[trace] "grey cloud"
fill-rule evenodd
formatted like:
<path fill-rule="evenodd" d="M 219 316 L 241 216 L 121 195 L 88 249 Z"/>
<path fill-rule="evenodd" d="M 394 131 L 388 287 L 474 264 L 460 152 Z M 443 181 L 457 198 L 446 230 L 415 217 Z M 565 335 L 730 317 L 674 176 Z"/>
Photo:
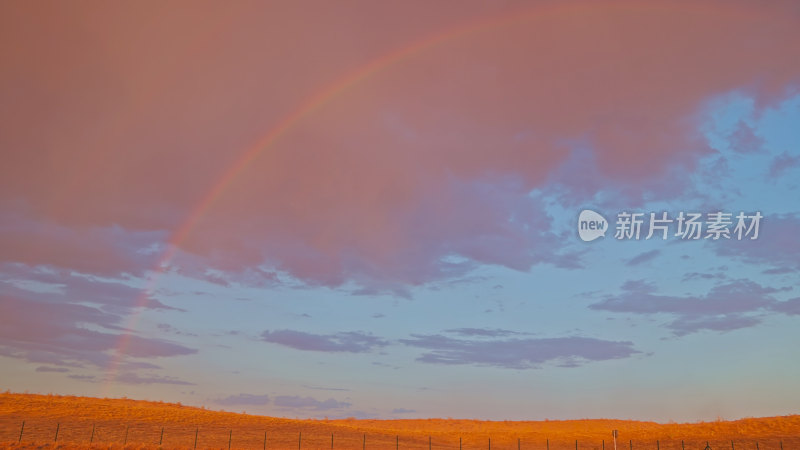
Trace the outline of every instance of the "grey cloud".
<path fill-rule="evenodd" d="M 660 254 L 660 250 L 651 250 L 642 253 L 628 260 L 626 263 L 627 266 L 633 266 L 641 264 L 652 260 Z"/>
<path fill-rule="evenodd" d="M 445 332 L 462 336 L 483 337 L 500 337 L 512 335 L 525 334 L 509 330 L 481 328 L 460 328 L 447 330 Z"/>
<path fill-rule="evenodd" d="M 40 366 L 35 369 L 36 372 L 51 372 L 60 373 L 69 372 L 69 369 L 64 367 L 54 367 L 44 366 Z"/>
<path fill-rule="evenodd" d="M 243 394 L 233 395 L 215 400 L 215 403 L 228 406 L 243 405 L 250 405 L 259 406 L 268 404 L 270 400 L 269 395 L 258 395 L 241 393 Z"/>
<path fill-rule="evenodd" d="M 633 347 L 633 343 L 626 341 L 610 341 L 584 337 L 507 339 L 477 340 L 458 338 L 438 334 L 436 335 L 412 335 L 412 339 L 404 339 L 399 342 L 409 346 L 427 349 L 427 353 L 422 354 L 417 360 L 424 363 L 459 365 L 464 364 L 515 369 L 524 369 L 535 368 L 545 363 L 553 363 L 559 365 L 579 365 L 588 361 L 596 361 L 626 358 L 638 353 Z"/>
<path fill-rule="evenodd" d="M 330 398 L 323 401 L 318 400 L 311 397 L 289 396 L 276 396 L 273 401 L 274 405 L 281 407 L 303 409 L 309 409 L 319 411 L 347 408 L 351 406 L 351 404 L 346 402 L 340 401 Z"/>
<path fill-rule="evenodd" d="M 114 377 L 114 381 L 127 384 L 132 384 L 136 385 L 143 384 L 157 384 L 180 385 L 194 385 L 194 383 L 189 382 L 172 377 L 153 375 L 140 375 L 130 372 L 126 373 L 118 374 Z"/>
<path fill-rule="evenodd" d="M 772 295 L 792 289 L 766 287 L 749 280 L 735 280 L 714 286 L 705 295 L 685 296 L 661 295 L 654 293 L 652 286 L 642 287 L 642 282 L 634 281 L 626 282 L 622 287 L 622 292 L 616 296 L 608 296 L 602 300 L 589 306 L 591 309 L 644 315 L 667 314 L 676 318 L 666 325 L 677 335 L 683 335 L 703 330 L 726 331 L 753 326 L 761 322 L 754 314 L 767 311 L 780 311 L 780 308 L 791 309 L 789 302 L 778 302 Z"/>
<path fill-rule="evenodd" d="M 260 335 L 263 341 L 277 344 L 300 350 L 310 351 L 364 353 L 388 345 L 387 341 L 363 332 L 342 332 L 331 334 L 315 334 L 291 330 L 280 330 L 272 331 L 267 330 Z"/>

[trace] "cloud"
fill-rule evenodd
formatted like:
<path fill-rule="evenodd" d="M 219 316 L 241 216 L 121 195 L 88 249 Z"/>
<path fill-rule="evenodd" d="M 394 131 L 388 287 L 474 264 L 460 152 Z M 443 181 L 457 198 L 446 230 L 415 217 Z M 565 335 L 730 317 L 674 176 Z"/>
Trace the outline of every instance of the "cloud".
<path fill-rule="evenodd" d="M 318 400 L 311 397 L 289 396 L 276 396 L 273 400 L 274 405 L 280 407 L 300 409 L 308 409 L 316 411 L 323 411 L 347 408 L 351 406 L 351 404 L 346 402 L 340 401 L 330 398 L 323 401 Z"/>
<path fill-rule="evenodd" d="M 136 308 L 181 311 L 176 308 L 167 305 L 149 295 L 143 293 L 142 289 L 133 287 L 123 282 L 98 278 L 94 276 L 65 270 L 54 270 L 39 266 L 30 266 L 18 263 L 0 264 L 0 284 L 8 292 L 15 292 L 25 297 L 52 302 L 85 303 L 103 306 L 104 311 L 119 313 L 126 313 Z"/>
<path fill-rule="evenodd" d="M 260 335 L 263 341 L 277 344 L 295 349 L 308 351 L 337 352 L 364 353 L 388 345 L 388 342 L 370 334 L 361 332 L 342 332 L 326 335 L 309 333 L 291 330 L 280 330 L 272 331 L 267 330 Z"/>
<path fill-rule="evenodd" d="M 628 266 L 632 266 L 639 265 L 646 262 L 650 261 L 657 257 L 660 253 L 660 250 L 651 250 L 639 254 L 636 256 L 628 260 L 625 264 Z"/>
<path fill-rule="evenodd" d="M 350 391 L 350 389 L 345 388 L 341 388 L 329 387 L 319 386 L 303 385 L 304 388 L 315 390 L 332 391 Z"/>
<path fill-rule="evenodd" d="M 698 157 L 709 152 L 697 128 L 706 101 L 718 95 L 742 89 L 763 105 L 779 99 L 800 77 L 800 61 L 790 58 L 800 31 L 791 4 L 724 3 L 628 4 L 624 14 L 599 2 L 582 5 L 583 13 L 548 5 L 514 13 L 503 3 L 459 8 L 401 1 L 371 16 L 370 27 L 357 27 L 360 46 L 336 37 L 342 18 L 359 17 L 356 5 L 309 16 L 296 4 L 264 17 L 259 4 L 242 3 L 224 11 L 232 20 L 214 32 L 214 46 L 207 46 L 209 23 L 216 23 L 223 7 L 210 5 L 185 18 L 177 5 L 166 5 L 163 17 L 182 17 L 171 27 L 155 27 L 143 37 L 136 22 L 146 7 L 133 3 L 112 11 L 108 5 L 94 11 L 106 20 L 92 21 L 95 15 L 53 4 L 42 15 L 33 4 L 6 9 L 0 42 L 26 42 L 24 46 L 5 46 L 0 88 L 8 94 L 0 107 L 0 144 L 7 163 L 0 165 L 0 206 L 15 217 L 0 235 L 0 253 L 10 261 L 48 265 L 98 274 L 144 273 L 158 258 L 138 251 L 142 247 L 163 250 L 166 240 L 208 197 L 216 200 L 177 245 L 187 258 L 172 264 L 204 266 L 224 274 L 265 266 L 264 279 L 278 271 L 310 285 L 337 286 L 353 283 L 385 292 L 461 275 L 479 265 L 497 265 L 524 271 L 540 263 L 577 267 L 575 255 L 565 255 L 542 205 L 528 194 L 549 182 L 548 174 L 567 160 L 576 140 L 585 143 L 595 173 L 632 192 L 644 180 L 658 180 L 664 193 L 678 185 L 664 178 L 694 169 Z M 330 90 L 338 76 L 355 73 L 374 59 L 388 63 L 347 88 Z M 322 91 L 339 93 L 286 127 L 284 119 Z M 450 36 L 394 62 L 383 57 L 434 34 Z M 241 154 L 269 148 L 254 157 L 225 189 L 214 191 Z M 514 19 L 454 36 L 443 32 L 497 15 Z M 593 193 L 593 181 L 577 177 L 567 184 L 578 191 Z M 267 146 L 253 147 L 259 137 L 283 128 Z M 408 17 L 426 17 L 418 26 L 406 27 Z M 65 30 L 86 30 L 70 39 L 61 39 Z M 301 27 L 285 27 L 297 17 L 304 17 Z M 283 42 L 294 42 L 295 51 L 286 53 Z M 227 278 L 206 277 L 209 281 L 226 282 Z"/>
<path fill-rule="evenodd" d="M 393 415 L 394 414 L 407 414 L 414 413 L 417 411 L 416 410 L 401 408 L 396 408 L 392 410 Z"/>
<path fill-rule="evenodd" d="M 682 279 L 684 281 L 688 281 L 698 279 L 708 280 L 715 279 L 726 279 L 727 275 L 722 272 L 712 273 L 692 272 L 688 272 L 690 273 L 685 273 Z"/>
<path fill-rule="evenodd" d="M 80 374 L 70 374 L 72 375 L 67 375 L 68 378 L 86 382 L 94 383 L 98 381 L 96 377 L 92 375 Z"/>
<path fill-rule="evenodd" d="M 56 367 L 40 366 L 35 369 L 36 372 L 49 372 L 62 373 L 69 372 L 69 369 L 64 367 Z"/>
<path fill-rule="evenodd" d="M 777 178 L 793 168 L 800 167 L 800 155 L 792 155 L 787 152 L 785 152 L 775 157 L 771 162 L 768 173 L 770 178 Z"/>
<path fill-rule="evenodd" d="M 800 315 L 800 296 L 786 301 L 776 303 L 771 307 L 775 311 L 781 312 L 788 315 Z"/>
<path fill-rule="evenodd" d="M 0 354 L 23 359 L 33 362 L 66 366 L 80 366 L 87 364 L 97 367 L 106 367 L 111 360 L 111 353 L 118 350 L 121 337 L 120 329 L 121 317 L 87 305 L 40 299 L 33 292 L 26 296 L 14 291 L 10 294 L 0 294 Z M 193 354 L 196 350 L 174 342 L 133 334 L 127 337 L 128 343 L 123 354 L 135 358 L 149 358 L 168 357 Z M 152 367 L 151 363 L 133 360 L 122 363 L 122 368 Z"/>
<path fill-rule="evenodd" d="M 227 397 L 214 400 L 217 404 L 229 406 L 244 405 L 250 405 L 259 406 L 268 404 L 270 400 L 268 395 L 243 394 L 233 395 Z"/>
<path fill-rule="evenodd" d="M 116 374 L 113 378 L 115 382 L 137 385 L 148 384 L 185 385 L 194 385 L 194 383 L 189 382 L 170 376 L 148 375 L 140 375 L 130 372 Z"/>
<path fill-rule="evenodd" d="M 646 315 L 663 314 L 671 315 L 676 318 L 666 326 L 677 335 L 685 335 L 703 330 L 728 331 L 757 325 L 762 320 L 755 314 L 770 311 L 777 311 L 784 303 L 778 302 L 772 295 L 792 289 L 766 287 L 749 280 L 735 280 L 713 286 L 706 294 L 697 296 L 673 296 L 656 294 L 652 285 L 643 285 L 639 282 L 627 282 L 622 287 L 622 291 L 619 295 L 611 296 L 589 306 L 591 309 L 623 313 L 629 313 Z"/>
<path fill-rule="evenodd" d="M 748 239 L 732 242 L 728 241 L 724 242 L 720 241 L 713 243 L 713 249 L 719 255 L 725 257 L 734 257 L 751 264 L 762 266 L 766 265 L 783 270 L 790 268 L 796 271 L 800 270 L 800 242 L 797 238 L 800 233 L 800 217 L 793 214 L 785 214 L 783 215 L 768 215 L 761 219 L 759 237 L 754 240 Z"/>
<path fill-rule="evenodd" d="M 742 121 L 740 121 L 735 129 L 730 135 L 728 140 L 733 151 L 744 154 L 747 153 L 754 153 L 763 151 L 764 139 L 757 135 L 756 134 L 754 129 L 746 123 Z"/>
<path fill-rule="evenodd" d="M 720 316 L 689 316 L 683 317 L 670 323 L 669 327 L 677 335 L 681 336 L 697 332 L 701 330 L 707 330 L 725 332 L 754 326 L 761 323 L 760 318 L 735 314 L 729 314 Z"/>
<path fill-rule="evenodd" d="M 536 368 L 546 363 L 551 363 L 562 366 L 574 367 L 592 361 L 626 358 L 638 353 L 633 347 L 633 343 L 625 341 L 610 341 L 584 337 L 548 338 L 469 339 L 457 338 L 440 334 L 428 335 L 417 334 L 399 341 L 405 345 L 430 350 L 416 359 L 421 362 L 436 364 L 489 366 L 510 369 L 527 369 Z"/>
<path fill-rule="evenodd" d="M 446 333 L 456 334 L 463 336 L 496 337 L 502 337 L 511 335 L 526 334 L 509 330 L 499 329 L 477 328 L 460 328 L 456 329 L 445 330 Z"/>
<path fill-rule="evenodd" d="M 26 217 L 12 210 L 4 209 L 0 214 L 0 256 L 0 263 L 19 263 L 31 266 L 41 265 L 110 277 L 130 274 L 140 276 L 155 265 L 158 255 L 154 249 L 164 240 L 166 233 L 158 231 L 128 230 L 116 225 L 81 227 L 70 227 L 62 224 Z"/>

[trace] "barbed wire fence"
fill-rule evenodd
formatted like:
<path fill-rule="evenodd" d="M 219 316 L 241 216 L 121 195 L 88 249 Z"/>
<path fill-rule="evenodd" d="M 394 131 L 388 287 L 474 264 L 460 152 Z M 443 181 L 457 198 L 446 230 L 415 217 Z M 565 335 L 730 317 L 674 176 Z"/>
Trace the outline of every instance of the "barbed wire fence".
<path fill-rule="evenodd" d="M 431 450 L 493 450 L 730 450 L 781 450 L 800 449 L 800 437 L 753 439 L 658 439 L 654 440 L 614 439 L 559 439 L 510 438 L 506 432 L 502 438 L 494 439 L 490 436 L 477 436 L 473 433 L 455 438 L 451 434 L 439 435 L 410 431 L 392 435 L 382 432 L 367 432 L 356 430 L 344 430 L 338 433 L 310 429 L 297 431 L 261 429 L 251 426 L 190 426 L 184 423 L 176 426 L 147 424 L 104 425 L 81 423 L 63 427 L 61 422 L 33 425 L 22 421 L 13 441 L 7 430 L 0 442 L 17 446 L 49 444 L 56 446 L 126 446 L 162 448 L 201 448 L 307 450 L 333 449 L 354 450 L 424 449 Z"/>

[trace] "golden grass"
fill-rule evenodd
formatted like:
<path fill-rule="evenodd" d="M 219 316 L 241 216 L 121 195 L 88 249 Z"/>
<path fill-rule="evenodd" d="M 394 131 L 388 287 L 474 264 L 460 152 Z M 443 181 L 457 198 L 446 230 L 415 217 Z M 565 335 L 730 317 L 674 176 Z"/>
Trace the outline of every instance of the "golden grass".
<path fill-rule="evenodd" d="M 228 448 L 229 437 L 233 448 L 263 449 L 265 432 L 268 449 L 316 449 L 331 449 L 331 435 L 336 449 L 395 449 L 398 441 L 401 449 L 428 449 L 430 443 L 432 449 L 458 449 L 460 437 L 463 449 L 488 449 L 491 438 L 491 449 L 545 449 L 558 450 L 575 449 L 577 439 L 578 450 L 601 450 L 605 439 L 605 448 L 612 449 L 610 430 L 619 429 L 618 450 L 629 450 L 631 440 L 635 450 L 676 450 L 682 448 L 681 441 L 686 449 L 704 449 L 708 440 L 713 450 L 730 449 L 732 440 L 737 450 L 755 450 L 757 441 L 759 450 L 784 449 L 800 449 L 800 415 L 680 424 L 614 420 L 530 421 L 490 421 L 435 419 L 395 420 L 295 420 L 208 410 L 169 403 L 116 399 L 6 393 L 0 395 L 0 445 L 6 448 L 122 448 L 131 449 L 158 448 L 163 427 L 163 448 L 193 448 L 197 431 L 197 448 Z M 23 420 L 25 425 L 22 443 L 17 444 Z M 94 425 L 94 444 L 89 445 Z M 53 442 L 58 426 L 58 443 Z"/>

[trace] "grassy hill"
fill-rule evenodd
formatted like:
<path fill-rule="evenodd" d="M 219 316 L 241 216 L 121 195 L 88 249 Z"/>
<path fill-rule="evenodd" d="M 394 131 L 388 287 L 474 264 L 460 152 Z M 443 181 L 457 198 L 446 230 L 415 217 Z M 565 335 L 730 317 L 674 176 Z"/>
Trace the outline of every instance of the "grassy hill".
<path fill-rule="evenodd" d="M 618 449 L 655 450 L 704 449 L 707 441 L 713 450 L 732 448 L 738 450 L 758 450 L 800 449 L 800 415 L 682 424 L 597 419 L 561 421 L 488 421 L 441 419 L 386 420 L 296 420 L 216 411 L 170 403 L 117 399 L 7 393 L 0 395 L 0 444 L 5 448 L 159 448 L 193 448 L 197 436 L 197 448 L 229 448 L 238 448 L 267 449 L 330 449 L 332 437 L 334 449 L 429 449 L 459 449 L 459 439 L 463 449 L 489 449 L 507 449 L 558 450 L 576 449 L 581 450 L 612 448 L 611 429 L 619 430 Z M 22 443 L 17 444 L 24 420 Z"/>

